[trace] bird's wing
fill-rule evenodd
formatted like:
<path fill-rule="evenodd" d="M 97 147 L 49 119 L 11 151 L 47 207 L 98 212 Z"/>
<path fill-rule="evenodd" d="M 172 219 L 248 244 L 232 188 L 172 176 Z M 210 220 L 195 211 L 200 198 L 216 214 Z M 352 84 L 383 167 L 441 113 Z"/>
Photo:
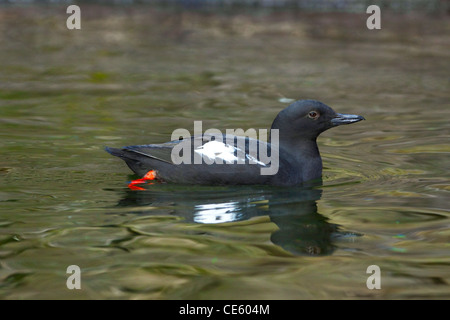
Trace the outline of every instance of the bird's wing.
<path fill-rule="evenodd" d="M 242 136 L 222 135 L 204 134 L 189 137 L 191 138 L 176 140 L 161 144 L 138 145 L 125 147 L 122 149 L 151 158 L 171 164 L 174 164 L 174 157 L 182 155 L 182 150 L 189 150 L 189 156 L 185 157 L 184 162 L 189 161 L 194 164 L 195 156 L 203 158 L 204 162 L 210 163 L 214 162 L 227 164 L 238 163 L 251 163 L 260 166 L 266 166 L 266 163 L 260 159 L 260 148 L 266 148 L 270 149 L 270 145 L 261 141 L 247 137 Z"/>

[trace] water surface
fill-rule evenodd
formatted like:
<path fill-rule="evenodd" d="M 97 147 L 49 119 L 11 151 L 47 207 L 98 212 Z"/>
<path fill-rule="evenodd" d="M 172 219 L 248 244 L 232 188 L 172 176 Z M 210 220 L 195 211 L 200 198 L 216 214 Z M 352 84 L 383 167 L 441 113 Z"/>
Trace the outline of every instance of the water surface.
<path fill-rule="evenodd" d="M 382 31 L 375 33 L 365 29 L 365 15 L 303 14 L 262 12 L 225 14 L 159 10 L 148 7 L 84 7 L 82 31 L 67 31 L 65 8 L 0 7 L 0 209 L 0 299 L 348 299 L 449 298 L 449 103 L 449 18 L 421 15 L 386 16 Z M 193 121 L 202 120 L 205 128 L 267 128 L 288 99 L 319 99 L 340 112 L 364 115 L 367 121 L 329 130 L 318 139 L 324 163 L 323 185 L 309 188 L 175 186 L 164 184 L 147 185 L 145 191 L 131 191 L 126 183 L 134 178 L 124 163 L 104 152 L 103 147 L 166 142 L 175 128 L 193 129 Z M 77 264 L 82 269 L 82 291 L 66 289 L 66 267 Z M 366 268 L 378 264 L 382 273 L 382 290 L 368 290 Z"/>

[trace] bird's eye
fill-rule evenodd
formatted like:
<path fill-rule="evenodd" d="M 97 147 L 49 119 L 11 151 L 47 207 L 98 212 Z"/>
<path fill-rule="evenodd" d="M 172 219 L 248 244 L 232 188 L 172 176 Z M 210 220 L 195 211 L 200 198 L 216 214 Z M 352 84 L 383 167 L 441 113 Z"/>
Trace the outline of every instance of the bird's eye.
<path fill-rule="evenodd" d="M 311 111 L 308 113 L 308 117 L 314 120 L 318 118 L 319 117 L 319 113 L 315 111 Z"/>

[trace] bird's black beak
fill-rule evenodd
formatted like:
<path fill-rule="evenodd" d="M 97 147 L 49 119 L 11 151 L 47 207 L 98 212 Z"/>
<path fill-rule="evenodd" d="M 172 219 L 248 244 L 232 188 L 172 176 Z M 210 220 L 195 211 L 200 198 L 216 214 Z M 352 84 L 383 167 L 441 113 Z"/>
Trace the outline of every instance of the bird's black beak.
<path fill-rule="evenodd" d="M 338 113 L 335 115 L 337 116 L 332 119 L 331 120 L 331 124 L 334 126 L 336 126 L 344 124 L 349 124 L 361 121 L 361 120 L 365 120 L 365 118 L 359 115 L 346 114 L 342 114 Z"/>

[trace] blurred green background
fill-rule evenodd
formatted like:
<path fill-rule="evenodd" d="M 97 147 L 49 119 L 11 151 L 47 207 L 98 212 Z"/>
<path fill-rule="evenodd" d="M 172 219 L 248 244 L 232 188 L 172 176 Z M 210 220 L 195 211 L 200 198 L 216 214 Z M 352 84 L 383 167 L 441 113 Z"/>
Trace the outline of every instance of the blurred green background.
<path fill-rule="evenodd" d="M 67 7 L 72 2 L 0 1 L 0 299 L 348 299 L 449 298 L 449 115 L 450 27 L 447 1 L 329 1 L 76 1 L 81 9 L 81 30 L 66 29 Z M 367 121 L 325 132 L 318 141 L 324 163 L 323 186 L 311 190 L 299 188 L 173 186 L 165 184 L 148 185 L 145 191 L 130 191 L 126 182 L 135 178 L 121 161 L 105 153 L 103 147 L 166 142 L 175 128 L 193 129 L 193 121 L 203 120 L 203 128 L 267 128 L 289 99 L 318 99 L 340 112 L 364 115 Z M 367 4 L 380 4 L 382 30 L 367 30 Z M 379 265 L 382 273 L 382 290 L 369 290 L 366 286 L 368 265 Z M 81 267 L 82 290 L 68 290 L 66 268 L 74 264 Z"/>

